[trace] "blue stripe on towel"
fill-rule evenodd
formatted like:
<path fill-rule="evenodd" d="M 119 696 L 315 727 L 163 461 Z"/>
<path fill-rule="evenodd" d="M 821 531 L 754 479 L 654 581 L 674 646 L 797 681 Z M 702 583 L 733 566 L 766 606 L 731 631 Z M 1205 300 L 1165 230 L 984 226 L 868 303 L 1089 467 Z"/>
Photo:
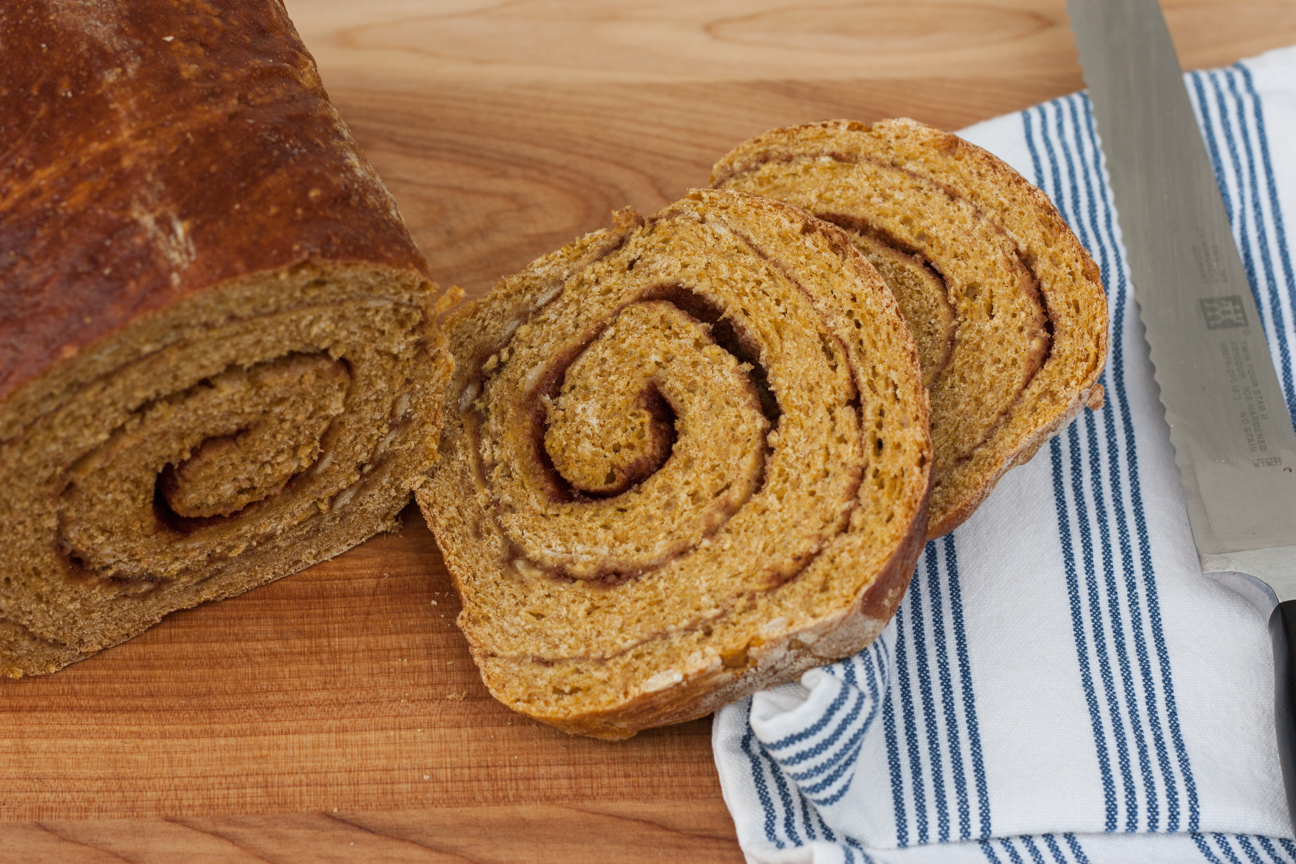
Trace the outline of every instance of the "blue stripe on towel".
<path fill-rule="evenodd" d="M 1250 72 L 1242 63 L 1226 71 L 1232 109 L 1243 140 L 1247 166 L 1245 187 L 1251 196 L 1255 227 L 1251 235 L 1240 235 L 1238 230 L 1234 231 L 1235 239 L 1245 236 L 1247 246 L 1254 246 L 1262 264 L 1263 278 L 1253 278 L 1252 286 L 1266 326 L 1265 330 L 1275 362 L 1289 412 L 1296 417 L 1296 389 L 1293 385 L 1293 369 L 1289 335 L 1293 328 L 1292 305 L 1296 300 L 1296 283 L 1276 186 L 1265 128 L 1263 109 Z"/>
<path fill-rule="evenodd" d="M 1225 857 L 1222 859 L 1214 853 L 1206 839 L 1208 835 L 1196 834 L 1193 837 L 1195 844 L 1205 860 L 1211 864 L 1225 864 L 1226 860 L 1230 864 L 1242 864 L 1234 854 L 1228 849 L 1222 836 L 1218 834 L 1210 835 L 1216 842 Z"/>
<path fill-rule="evenodd" d="M 1259 305 L 1268 312 L 1266 332 L 1271 350 L 1277 352 L 1277 366 L 1290 413 L 1292 407 L 1291 368 L 1291 354 L 1288 342 L 1288 327 L 1283 318 L 1277 272 L 1274 261 L 1275 252 L 1285 249 L 1285 242 L 1281 242 L 1281 215 L 1278 209 L 1274 180 L 1270 171 L 1266 188 L 1261 187 L 1257 162 L 1268 168 L 1267 145 L 1259 135 L 1254 136 L 1264 149 L 1261 154 L 1253 142 L 1253 132 L 1245 117 L 1247 104 L 1253 99 L 1245 98 L 1239 91 L 1239 79 L 1248 76 L 1242 80 L 1245 88 L 1249 82 L 1249 74 L 1234 69 L 1225 74 L 1230 94 L 1233 98 L 1240 138 L 1246 155 L 1246 182 L 1244 186 L 1250 196 L 1255 227 L 1245 246 L 1255 248 L 1255 256 L 1259 258 L 1261 279 L 1253 277 L 1252 285 Z M 1259 100 L 1254 98 L 1257 126 L 1261 126 Z M 1280 243 L 1274 244 L 1271 239 L 1272 233 L 1279 233 Z M 1266 198 L 1271 202 L 1270 212 L 1266 214 Z M 1248 96 L 1255 96 L 1252 89 Z"/>
<path fill-rule="evenodd" d="M 1104 378 L 1109 404 L 1102 419 L 1087 416 L 1051 445 L 1056 504 L 1073 612 L 1073 628 L 1107 806 L 1107 830 L 1162 830 L 1162 812 L 1167 830 L 1196 827 L 1198 812 L 1196 791 L 1175 708 L 1173 677 L 1162 628 L 1148 533 L 1142 514 L 1137 461 L 1120 338 L 1116 338 Z M 1057 205 L 1101 267 L 1112 307 L 1114 326 L 1122 328 L 1129 310 L 1123 268 L 1113 266 L 1115 239 L 1106 188 L 1096 182 L 1097 150 L 1087 99 L 1075 95 L 1024 112 L 1023 125 L 1038 181 Z M 1144 698 L 1140 706 L 1130 651 L 1131 645 Z M 1131 741 L 1142 781 L 1136 786 L 1131 763 Z M 1131 513 L 1138 547 L 1137 561 L 1128 531 Z M 1110 541 L 1113 522 L 1120 549 L 1119 562 Z M 1081 574 L 1076 568 L 1077 551 L 1086 590 L 1080 591 Z M 1157 765 L 1150 762 L 1149 739 Z"/>
<path fill-rule="evenodd" d="M 1054 864 L 1068 864 L 1065 854 L 1053 835 L 1049 834 L 1045 834 L 1040 836 L 1053 859 Z"/>
<path fill-rule="evenodd" d="M 911 600 L 909 607 L 913 612 L 913 625 L 916 635 L 914 641 L 918 691 L 922 708 L 923 729 L 927 739 L 928 768 L 932 787 L 932 807 L 936 817 L 937 829 L 934 841 L 946 843 L 949 839 L 949 816 L 944 785 L 944 774 L 941 757 L 943 741 L 938 727 L 931 683 L 929 652 L 932 640 L 926 638 L 931 627 L 924 615 L 924 581 L 914 576 L 909 589 Z M 931 625 L 940 618 L 939 591 L 932 591 L 930 600 L 932 608 L 930 616 Z M 933 558 L 933 544 L 929 544 L 927 558 Z"/>
<path fill-rule="evenodd" d="M 1282 290 L 1275 288 L 1274 302 L 1280 311 L 1286 298 L 1286 316 L 1274 315 L 1281 320 L 1281 326 L 1274 326 L 1280 347 L 1279 370 L 1290 415 L 1296 420 L 1296 386 L 1293 382 L 1294 370 L 1287 335 L 1296 329 L 1293 308 L 1296 303 L 1296 273 L 1289 250 L 1268 143 L 1263 108 L 1250 71 L 1244 64 L 1239 63 L 1235 67 L 1242 78 L 1255 122 L 1260 160 L 1262 164 L 1268 210 L 1273 224 L 1275 253 L 1282 270 Z"/>
<path fill-rule="evenodd" d="M 1064 838 L 1067 842 L 1067 846 L 1074 858 L 1076 864 L 1091 864 L 1088 859 L 1074 834 L 1069 833 L 1064 835 Z"/>
<path fill-rule="evenodd" d="M 864 724 L 855 724 L 868 700 L 858 691 L 852 691 L 856 697 L 851 710 L 835 728 L 831 734 L 811 748 L 798 755 L 796 762 L 821 756 L 836 744 L 849 729 L 856 728 L 856 735 L 847 739 L 844 746 L 821 763 L 799 772 L 788 772 L 788 776 L 797 781 L 803 791 L 817 791 L 812 787 L 807 787 L 802 781 L 810 780 L 824 773 L 845 759 L 858 735 L 864 728 Z M 776 757 L 786 770 L 791 761 Z"/>
<path fill-rule="evenodd" d="M 796 816 L 792 803 L 792 794 L 799 794 L 795 787 L 791 787 L 784 775 L 770 757 L 762 749 L 761 754 L 764 760 L 769 763 L 770 773 L 783 813 L 783 834 L 794 847 L 802 845 L 795 823 Z"/>
<path fill-rule="evenodd" d="M 1137 465 L 1132 422 L 1126 390 L 1123 339 L 1113 338 L 1110 365 L 1104 381 L 1113 408 L 1101 412 L 1108 459 L 1106 480 L 1111 496 L 1126 595 L 1137 597 L 1138 582 L 1131 543 L 1128 511 L 1135 508 L 1134 500 L 1138 497 Z M 1123 268 L 1114 265 L 1116 242 L 1114 234 L 1113 210 L 1106 186 L 1098 181 L 1101 176 L 1101 157 L 1087 100 L 1078 99 L 1083 108 L 1084 125 L 1076 121 L 1078 137 L 1089 150 L 1091 160 L 1083 178 L 1091 201 L 1089 213 L 1095 242 L 1089 247 L 1097 261 L 1112 300 L 1112 318 L 1118 328 L 1126 317 L 1128 285 Z M 1149 703 L 1149 715 L 1154 721 L 1156 712 L 1155 697 L 1144 628 L 1138 625 L 1132 632 L 1142 685 Z M 1169 830 L 1174 830 L 1178 823 L 1177 794 L 1162 741 L 1157 740 L 1158 762 L 1168 782 Z M 1140 523 L 1140 551 L 1148 549 L 1146 532 Z M 1131 499 L 1126 501 L 1124 476 L 1128 473 Z M 1115 413 L 1120 413 L 1123 439 L 1117 433 Z M 1092 469 L 1096 477 L 1101 475 L 1095 458 Z M 1155 830 L 1157 824 L 1150 818 L 1149 830 Z M 1122 444 L 1128 455 L 1121 460 Z M 1091 440 L 1091 447 L 1097 448 L 1099 443 Z"/>
<path fill-rule="evenodd" d="M 833 704 L 838 704 L 849 697 L 852 706 L 828 735 L 809 747 L 794 754 L 786 755 L 776 752 L 779 748 L 775 745 L 764 745 L 785 769 L 821 756 L 838 741 L 843 734 L 860 715 L 867 700 L 863 693 L 854 688 L 842 686 L 841 695 Z M 800 772 L 790 772 L 788 775 L 798 780 L 812 776 L 824 770 L 822 763 Z"/>
<path fill-rule="evenodd" d="M 1244 835 L 1239 835 L 1235 838 L 1250 863 L 1253 864 L 1269 864 L 1269 862 L 1265 862 L 1254 845 L 1248 837 Z"/>
<path fill-rule="evenodd" d="M 959 569 L 954 535 L 950 534 L 941 540 L 945 554 L 946 583 L 949 594 L 949 603 L 954 632 L 963 710 L 963 718 L 968 730 L 968 743 L 977 797 L 979 820 L 979 837 L 986 838 L 992 836 L 991 807 L 975 702 L 975 692 L 972 680 L 960 583 Z"/>
<path fill-rule="evenodd" d="M 1089 657 L 1088 642 L 1080 598 L 1079 579 L 1065 500 L 1065 485 L 1062 473 L 1062 455 L 1060 441 L 1056 438 L 1049 443 L 1049 450 L 1063 561 L 1082 688 L 1089 712 L 1094 737 L 1098 768 L 1104 792 L 1106 818 L 1105 831 L 1117 830 L 1117 803 L 1114 778 L 1108 754 L 1108 747 L 1103 718 L 1093 680 Z M 1045 174 L 1036 139 L 1034 115 L 1038 109 L 1032 109 L 1022 113 L 1025 140 L 1034 165 L 1035 181 L 1039 186 Z"/>
<path fill-rule="evenodd" d="M 1000 864 L 1000 860 L 994 851 L 993 844 L 988 840 L 980 840 L 979 846 L 986 859 L 992 864 Z"/>
<path fill-rule="evenodd" d="M 852 693 L 844 687 L 839 694 L 830 705 L 821 718 L 805 730 L 789 735 L 778 741 L 764 745 L 767 749 L 778 750 L 784 749 L 794 744 L 814 736 L 824 729 L 832 720 L 849 698 Z"/>
<path fill-rule="evenodd" d="M 937 667 L 941 701 L 946 730 L 945 739 L 947 743 L 958 821 L 958 840 L 971 840 L 969 792 L 963 764 L 960 725 L 953 693 L 952 672 L 944 616 L 933 613 L 932 630 L 938 660 Z M 936 546 L 933 542 L 928 544 L 927 566 L 926 570 L 928 590 L 931 596 L 939 596 L 941 587 L 940 571 Z M 945 820 L 945 839 L 948 840 L 948 815 Z"/>
<path fill-rule="evenodd" d="M 892 695 L 899 694 L 902 722 L 902 730 L 907 744 L 909 776 L 910 782 L 908 788 L 911 796 L 916 827 L 916 843 L 923 844 L 929 841 L 925 785 L 923 781 L 922 759 L 917 740 L 917 725 L 913 702 L 913 695 L 910 683 L 908 649 L 910 642 L 908 620 L 911 603 L 907 597 L 896 612 L 896 637 L 894 662 L 895 678 L 895 688 Z"/>
<path fill-rule="evenodd" d="M 794 794 L 800 810 L 799 831 L 816 840 L 816 822 L 828 834 L 816 807 L 829 807 L 844 797 L 852 782 L 862 743 L 879 710 L 880 702 L 886 697 L 885 672 L 878 655 L 885 651 L 886 643 L 883 639 L 871 649 L 828 668 L 830 675 L 844 681 L 837 695 L 817 720 L 803 731 L 763 746 L 765 755 L 778 764 L 784 778 L 793 782 L 788 791 Z M 856 672 L 857 663 L 864 669 L 864 682 Z"/>
<path fill-rule="evenodd" d="M 1101 445 L 1096 439 L 1093 414 L 1085 418 L 1091 454 L 1090 469 L 1093 476 L 1101 479 L 1103 468 L 1098 456 L 1104 445 L 1107 453 L 1106 478 L 1114 504 L 1110 507 L 1114 518 L 1126 593 L 1131 596 L 1138 595 L 1131 543 L 1128 514 L 1129 505 L 1125 502 L 1121 450 L 1124 443 L 1132 454 L 1133 428 L 1126 391 L 1123 340 L 1115 333 L 1110 343 L 1109 362 L 1103 380 L 1108 406 L 1100 412 L 1104 428 Z M 1101 160 L 1087 99 L 1070 99 L 1075 119 L 1076 134 L 1089 156 L 1082 173 L 1088 205 L 1085 219 L 1076 219 L 1085 226 L 1082 238 L 1095 259 L 1108 294 L 1114 326 L 1119 328 L 1126 312 L 1127 283 L 1124 270 L 1117 262 L 1113 209 L 1101 177 Z M 1132 634 L 1142 682 L 1146 683 L 1149 677 L 1147 651 L 1142 627 L 1134 627 Z M 1113 573 L 1114 563 L 1109 537 L 1103 537 L 1104 572 Z M 1146 778 L 1148 774 L 1144 745 L 1140 742 L 1140 762 Z M 1103 534 L 1107 534 L 1107 507 L 1097 508 L 1103 522 Z M 1118 432 L 1114 416 L 1120 413 L 1122 437 Z M 1127 692 L 1127 701 L 1137 709 L 1136 702 Z"/>
<path fill-rule="evenodd" d="M 1010 861 L 1014 864 L 1025 864 L 1024 860 L 1017 851 L 1012 838 L 1003 838 L 998 841 L 1001 847 L 1008 856 Z"/>
<path fill-rule="evenodd" d="M 743 753 L 748 757 L 754 786 L 764 814 L 764 832 L 767 840 L 773 843 L 781 850 L 785 845 L 775 832 L 776 815 L 762 767 L 754 746 L 756 742 L 753 730 L 748 726 L 744 733 L 740 743 Z"/>
<path fill-rule="evenodd" d="M 1105 480 L 1094 412 L 1084 412 L 1079 424 L 1083 426 L 1089 458 L 1086 485 L 1094 494 L 1100 549 L 1112 627 L 1111 634 L 1121 676 L 1125 713 L 1132 727 L 1146 799 L 1146 830 L 1155 831 L 1159 826 L 1159 804 L 1134 682 L 1122 616 L 1123 601 L 1117 589 L 1110 528 L 1112 517 L 1124 516 L 1125 507 L 1120 495 L 1119 462 L 1108 463 L 1109 473 Z M 1101 236 L 1102 222 L 1098 219 L 1099 203 L 1094 193 L 1096 182 L 1081 159 L 1082 170 L 1077 171 L 1068 154 L 1067 172 L 1072 188 L 1070 211 L 1082 243 L 1097 256 L 1106 257 L 1107 240 Z M 1087 100 L 1073 97 L 1065 100 L 1071 122 L 1070 136 L 1059 126 L 1058 135 L 1064 149 L 1069 155 L 1071 141 L 1081 150 L 1088 144 L 1092 153 L 1097 153 L 1096 142 L 1084 140 L 1088 127 L 1080 118 L 1090 114 Z M 1148 720 L 1162 773 L 1165 777 L 1168 806 L 1173 812 L 1178 794 L 1171 777 L 1163 739 L 1155 722 L 1155 705 L 1148 705 Z M 1145 687 L 1150 675 L 1138 604 L 1130 608 L 1130 630 Z M 1122 560 L 1127 595 L 1133 597 L 1137 591 L 1130 559 L 1125 556 Z M 1115 435 L 1104 436 L 1111 456 Z M 1127 815 L 1127 826 L 1136 821 L 1134 812 Z M 1088 207 L 1081 205 L 1082 185 Z M 1113 501 L 1104 497 L 1107 490 L 1111 491 Z M 1111 412 L 1105 412 L 1109 423 Z"/>
<path fill-rule="evenodd" d="M 1091 864 L 1073 833 L 1061 835 L 1066 845 L 1058 842 L 1057 834 L 1023 835 L 980 841 L 979 848 L 985 858 L 991 862 L 1003 861 L 996 849 L 1000 850 L 1008 861 L 1025 864 Z M 1019 844 L 1026 851 L 1024 856 L 1018 848 Z"/>
<path fill-rule="evenodd" d="M 882 709 L 895 812 L 897 844 L 904 845 L 991 836 L 990 803 L 976 711 L 962 601 L 959 587 L 958 558 L 953 534 L 926 545 L 913 581 L 895 621 L 894 679 L 891 696 Z"/>
<path fill-rule="evenodd" d="M 1035 842 L 1033 837 L 1027 836 L 1021 837 L 1022 843 L 1030 857 L 1033 864 L 1046 864 L 1046 863 Z"/>
<path fill-rule="evenodd" d="M 1118 642 L 1109 653 L 1108 639 L 1116 640 L 1124 627 L 1120 614 L 1119 598 L 1111 581 L 1111 568 L 1104 568 L 1101 578 L 1095 566 L 1086 491 L 1093 479 L 1083 468 L 1076 423 L 1068 428 L 1062 451 L 1068 456 L 1073 520 L 1080 534 L 1078 541 L 1089 603 L 1087 608 L 1092 635 L 1091 644 L 1096 654 L 1110 726 L 1115 739 L 1119 768 L 1124 790 L 1125 816 L 1124 831 L 1137 831 L 1140 807 L 1137 789 L 1134 784 L 1126 733 L 1126 721 L 1131 724 L 1130 735 L 1135 739 L 1146 784 L 1147 772 L 1146 742 L 1137 721 L 1137 706 L 1121 703 L 1116 693 L 1109 654 L 1121 646 Z M 1070 198 L 1064 194 L 1060 170 L 1055 170 L 1058 185 L 1052 191 L 1052 197 L 1084 242 L 1090 238 L 1084 222 L 1068 205 Z M 1150 823 L 1155 825 L 1156 815 L 1155 791 L 1145 786 L 1143 803 Z M 1108 598 L 1112 620 L 1110 626 L 1106 623 L 1100 598 L 1100 577 Z M 1045 137 L 1045 150 L 1051 160 L 1056 160 L 1053 144 Z M 1101 510 L 1103 502 L 1094 501 L 1094 510 Z M 1071 182 L 1073 194 L 1079 194 L 1075 184 Z M 1074 180 L 1074 170 L 1068 172 L 1068 179 Z M 1066 140 L 1059 128 L 1058 139 Z M 1066 530 L 1071 531 L 1069 518 Z"/>
<path fill-rule="evenodd" d="M 1282 262 L 1285 243 L 1281 237 L 1282 222 L 1271 175 L 1263 189 L 1259 180 L 1257 162 L 1269 170 L 1267 144 L 1259 134 L 1253 139 L 1251 124 L 1247 120 L 1247 103 L 1253 101 L 1254 91 L 1249 89 L 1249 74 L 1244 67 L 1235 67 L 1222 73 L 1207 75 L 1199 73 L 1191 75 L 1199 116 L 1213 108 L 1224 137 L 1229 158 L 1227 165 L 1219 158 L 1217 145 L 1211 149 L 1212 162 L 1261 319 L 1262 324 L 1275 358 L 1289 411 L 1292 405 L 1291 356 L 1283 313 L 1275 257 L 1290 270 L 1290 261 Z M 1255 124 L 1258 130 L 1264 126 L 1257 99 L 1255 102 Z M 1214 99 L 1207 99 L 1204 82 L 1209 82 Z M 1245 97 L 1239 89 L 1239 79 L 1249 92 Z M 1210 134 L 1207 140 L 1214 144 L 1214 135 Z"/>
<path fill-rule="evenodd" d="M 898 743 L 898 732 L 895 720 L 894 697 L 894 686 L 889 690 L 883 705 L 883 722 L 895 820 L 897 845 L 902 848 L 909 845 L 907 810 L 905 805 L 904 786 Z"/>
<path fill-rule="evenodd" d="M 1254 838 L 1255 842 L 1266 852 L 1272 862 L 1286 862 L 1288 859 L 1280 852 L 1273 839 L 1266 837 L 1260 836 Z"/>

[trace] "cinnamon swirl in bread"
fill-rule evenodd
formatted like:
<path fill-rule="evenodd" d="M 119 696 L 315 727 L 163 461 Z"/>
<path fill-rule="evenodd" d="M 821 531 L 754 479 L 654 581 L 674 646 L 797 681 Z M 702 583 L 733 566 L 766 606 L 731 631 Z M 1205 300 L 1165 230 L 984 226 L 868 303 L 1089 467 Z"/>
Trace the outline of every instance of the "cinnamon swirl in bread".
<path fill-rule="evenodd" d="M 881 271 L 918 340 L 931 400 L 931 427 L 935 456 L 929 538 L 951 531 L 974 511 L 1006 470 L 1027 460 L 1086 405 L 1101 405 L 1100 376 L 1105 358 L 1108 326 L 1106 300 L 1097 267 L 1046 196 L 996 157 L 954 136 L 902 118 L 871 124 L 831 121 L 776 130 L 740 145 L 714 165 L 712 186 L 766 195 L 795 205 L 841 227 Z"/>
<path fill-rule="evenodd" d="M 505 705 L 570 732 L 611 739 L 703 715 L 728 701 L 862 649 L 882 630 L 901 598 L 923 542 L 931 460 L 926 397 L 914 343 L 885 284 L 841 230 L 777 201 L 731 192 L 702 190 L 646 219 L 623 212 L 617 227 L 586 236 L 537 261 L 452 317 L 447 329 L 458 366 L 448 389 L 440 460 L 418 496 L 464 602 L 459 621 L 487 686 Z"/>
<path fill-rule="evenodd" d="M 436 291 L 391 198 L 327 99 L 313 63 L 278 0 L 212 4 L 164 0 L 122 0 L 88 3 L 9 0 L 0 5 L 0 153 L 0 486 L 0 515 L 8 551 L 0 565 L 0 672 L 15 676 L 50 672 L 141 631 L 170 611 L 239 593 L 327 558 L 394 524 L 413 483 L 434 459 L 443 385 L 451 367 L 435 317 Z"/>

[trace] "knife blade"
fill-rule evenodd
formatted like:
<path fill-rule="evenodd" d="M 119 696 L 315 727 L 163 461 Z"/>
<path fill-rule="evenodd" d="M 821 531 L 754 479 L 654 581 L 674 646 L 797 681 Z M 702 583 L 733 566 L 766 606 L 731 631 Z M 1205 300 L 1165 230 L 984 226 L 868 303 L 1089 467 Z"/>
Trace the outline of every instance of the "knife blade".
<path fill-rule="evenodd" d="M 1170 34 L 1156 0 L 1066 0 L 1109 177 L 1139 307 L 1187 501 L 1188 516 L 1202 571 L 1246 597 L 1267 617 L 1275 654 L 1275 717 L 1280 759 L 1289 811 L 1296 815 L 1296 546 L 1296 436 L 1264 337 L 1262 324 L 1191 105 Z"/>

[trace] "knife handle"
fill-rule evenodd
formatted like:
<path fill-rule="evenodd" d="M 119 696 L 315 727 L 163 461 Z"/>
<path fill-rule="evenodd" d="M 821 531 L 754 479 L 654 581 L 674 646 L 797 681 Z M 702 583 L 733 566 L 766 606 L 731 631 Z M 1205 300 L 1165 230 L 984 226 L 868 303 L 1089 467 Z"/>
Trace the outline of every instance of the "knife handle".
<path fill-rule="evenodd" d="M 1269 629 L 1274 650 L 1275 696 L 1275 720 L 1279 757 L 1290 818 L 1296 826 L 1296 652 L 1296 600 L 1288 600 L 1278 604 L 1269 618 Z"/>

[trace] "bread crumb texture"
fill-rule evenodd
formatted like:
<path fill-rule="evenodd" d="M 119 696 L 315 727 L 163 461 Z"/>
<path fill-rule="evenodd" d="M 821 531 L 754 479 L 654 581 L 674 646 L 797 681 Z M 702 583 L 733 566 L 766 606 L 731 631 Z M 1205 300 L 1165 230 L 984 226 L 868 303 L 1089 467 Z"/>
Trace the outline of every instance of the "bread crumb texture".
<path fill-rule="evenodd" d="M 935 463 L 928 537 L 941 536 L 968 518 L 1008 468 L 1026 461 L 1086 405 L 1101 405 L 1099 378 L 1107 354 L 1108 307 L 1097 267 L 1046 196 L 996 157 L 956 137 L 908 119 L 866 123 L 831 121 L 775 130 L 738 146 L 713 167 L 712 186 L 768 196 L 791 203 L 839 226 L 876 266 L 895 295 L 919 345 L 930 404 Z"/>
<path fill-rule="evenodd" d="M 881 277 L 842 230 L 783 203 L 733 191 L 699 191 L 646 220 L 624 211 L 613 229 L 593 233 L 537 261 L 452 317 L 448 332 L 457 367 L 447 392 L 440 461 L 417 495 L 464 601 L 459 620 L 489 690 L 509 707 L 573 733 L 620 739 L 640 729 L 700 716 L 731 700 L 861 649 L 882 630 L 903 593 L 925 536 L 932 458 L 926 393 L 914 341 Z"/>
<path fill-rule="evenodd" d="M 391 199 L 324 95 L 314 66 L 278 1 L 265 0 L 215 7 L 168 0 L 86 4 L 16 0 L 0 5 L 7 63 L 0 64 L 0 201 L 0 516 L 9 550 L 0 565 L 0 672 L 14 676 L 50 672 L 140 632 L 173 610 L 236 594 L 337 554 L 378 531 L 392 528 L 413 484 L 434 459 L 450 359 L 437 320 L 437 293 Z"/>

